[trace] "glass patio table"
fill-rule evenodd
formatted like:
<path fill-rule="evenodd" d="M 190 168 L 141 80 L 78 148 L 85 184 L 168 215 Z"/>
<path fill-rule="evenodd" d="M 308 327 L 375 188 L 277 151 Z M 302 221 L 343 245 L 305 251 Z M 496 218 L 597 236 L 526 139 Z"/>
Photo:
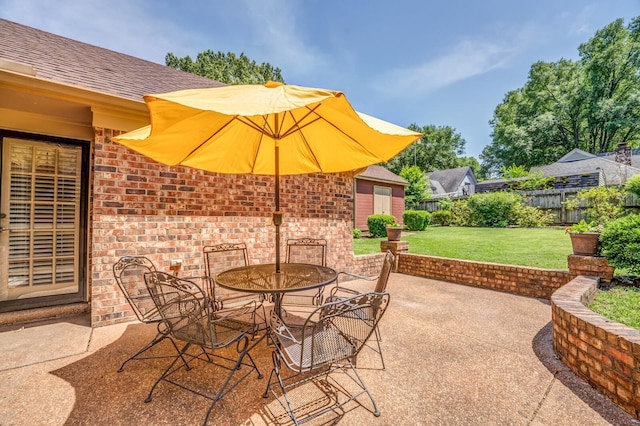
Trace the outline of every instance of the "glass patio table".
<path fill-rule="evenodd" d="M 220 272 L 215 279 L 220 286 L 229 289 L 243 292 L 269 294 L 273 296 L 275 313 L 281 316 L 281 300 L 284 293 L 306 290 L 325 286 L 337 280 L 337 272 L 333 269 L 325 266 L 299 263 L 282 263 L 280 273 L 276 273 L 276 264 L 258 264 L 239 267 Z"/>

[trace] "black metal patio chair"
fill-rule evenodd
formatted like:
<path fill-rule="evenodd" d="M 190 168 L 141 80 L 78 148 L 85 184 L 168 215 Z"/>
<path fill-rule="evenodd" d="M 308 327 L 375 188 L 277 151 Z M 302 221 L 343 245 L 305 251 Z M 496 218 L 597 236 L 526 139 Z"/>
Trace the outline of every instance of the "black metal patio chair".
<path fill-rule="evenodd" d="M 380 272 L 377 276 L 371 277 L 364 276 L 347 272 L 339 272 L 338 277 L 337 284 L 331 291 L 327 301 L 334 301 L 361 293 L 354 289 L 345 286 L 344 281 L 341 284 L 340 279 L 341 276 L 346 276 L 357 279 L 361 279 L 373 282 L 375 281 L 375 287 L 368 291 L 381 292 L 385 292 L 390 274 L 394 266 L 395 258 L 391 251 L 388 250 L 385 255 Z M 380 358 L 383 370 L 386 369 L 382 352 L 381 343 L 381 334 L 377 326 L 374 333 L 375 345 L 367 344 L 367 346 L 378 354 Z"/>
<path fill-rule="evenodd" d="M 286 263 L 302 263 L 326 266 L 327 242 L 325 239 L 310 238 L 287 239 Z M 301 315 L 305 318 L 313 309 L 322 304 L 323 297 L 324 285 L 316 289 L 287 293 L 282 296 L 281 305 L 286 314 L 293 313 L 297 315 Z"/>
<path fill-rule="evenodd" d="M 162 317 L 158 311 L 155 304 L 150 295 L 145 283 L 144 274 L 157 271 L 152 261 L 146 257 L 142 256 L 123 256 L 113 266 L 113 272 L 115 280 L 139 321 L 146 324 L 156 324 L 157 328 L 157 334 L 153 339 L 124 361 L 117 372 L 123 372 L 125 364 L 134 359 L 139 360 L 159 358 L 164 358 L 168 356 L 140 356 L 165 339 L 169 337 L 169 331 L 165 326 Z M 179 351 L 173 340 L 169 338 L 176 350 Z"/>
<path fill-rule="evenodd" d="M 264 305 L 265 297 L 260 294 L 242 292 L 226 289 L 218 285 L 215 278 L 218 273 L 235 267 L 248 266 L 249 260 L 246 243 L 223 243 L 203 247 L 203 252 L 205 264 L 205 278 L 208 284 L 208 293 L 216 310 L 223 310 L 229 308 L 235 308 L 253 303 L 255 307 L 257 331 L 266 329 L 267 325 L 267 317 Z"/>
<path fill-rule="evenodd" d="M 296 425 L 329 412 L 339 413 L 341 407 L 365 394 L 369 397 L 374 415 L 379 417 L 380 413 L 373 397 L 359 375 L 355 363 L 355 359 L 377 326 L 389 303 L 389 294 L 370 292 L 328 303 L 317 308 L 302 326 L 287 325 L 275 312 L 271 312 L 270 334 L 275 346 L 273 354 L 273 367 L 263 396 L 267 398 L 270 392 L 274 395 Z M 318 388 L 325 390 L 317 403 L 307 401 L 298 406 L 290 395 L 295 388 L 304 386 L 311 381 L 317 382 L 323 375 L 325 380 L 320 380 Z M 346 389 L 345 381 L 352 384 L 357 390 L 353 392 Z M 344 380 L 335 381 L 334 374 L 343 373 Z"/>
<path fill-rule="evenodd" d="M 255 370 L 259 379 L 263 377 L 249 352 L 249 336 L 254 334 L 254 324 L 246 318 L 253 316 L 255 312 L 250 304 L 236 308 L 228 308 L 223 311 L 215 311 L 203 290 L 193 282 L 160 272 L 150 272 L 145 275 L 145 280 L 150 293 L 165 323 L 169 333 L 174 340 L 184 342 L 184 346 L 180 349 L 179 353 L 152 386 L 144 402 L 151 402 L 154 391 L 160 382 L 165 381 L 212 401 L 202 424 L 206 424 L 213 409 L 218 402 L 245 379 Z M 191 370 L 194 361 L 210 363 L 229 372 L 222 380 L 214 380 L 216 385 L 212 392 L 212 382 L 206 379 L 204 388 L 188 378 L 195 373 L 181 375 L 181 370 Z M 188 350 L 193 346 L 200 347 L 200 353 L 196 356 Z M 235 355 L 229 355 L 235 351 Z"/>

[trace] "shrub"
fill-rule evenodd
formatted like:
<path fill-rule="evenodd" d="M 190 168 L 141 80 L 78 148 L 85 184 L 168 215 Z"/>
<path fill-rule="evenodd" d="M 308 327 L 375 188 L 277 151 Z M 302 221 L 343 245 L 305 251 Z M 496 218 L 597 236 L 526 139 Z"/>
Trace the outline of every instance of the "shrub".
<path fill-rule="evenodd" d="M 576 195 L 576 198 L 565 202 L 566 209 L 574 209 L 582 204 L 587 206 L 584 210 L 584 214 L 587 222 L 594 222 L 597 224 L 605 224 L 624 215 L 624 207 L 625 191 L 615 188 L 601 186 L 579 191 Z"/>
<path fill-rule="evenodd" d="M 514 224 L 521 227 L 541 227 L 551 225 L 554 220 L 554 213 L 545 211 L 537 207 L 530 206 L 523 204 L 517 204 L 512 212 L 512 216 L 509 220 L 509 224 Z"/>
<path fill-rule="evenodd" d="M 632 214 L 612 221 L 605 225 L 600 237 L 601 247 L 601 253 L 610 263 L 614 267 L 627 269 L 630 274 L 640 274 L 640 215 L 636 214 Z"/>
<path fill-rule="evenodd" d="M 474 226 L 471 222 L 470 215 L 470 211 L 468 207 L 467 200 L 458 200 L 453 203 L 451 210 L 451 225 L 464 227 L 465 226 Z"/>
<path fill-rule="evenodd" d="M 356 239 L 360 238 L 361 235 L 361 231 L 359 229 L 355 228 L 353 230 L 353 238 Z"/>
<path fill-rule="evenodd" d="M 634 194 L 639 197 L 640 197 L 640 173 L 639 175 L 635 175 L 630 178 L 627 182 L 625 187 L 626 191 L 630 192 Z"/>
<path fill-rule="evenodd" d="M 509 222 L 509 218 L 514 217 L 514 211 L 522 202 L 522 197 L 514 193 L 501 191 L 503 192 L 498 192 L 474 194 L 467 199 L 467 205 L 470 212 L 470 220 L 475 226 L 490 227 L 506 227 Z"/>
<path fill-rule="evenodd" d="M 394 216 L 385 214 L 377 214 L 368 216 L 367 221 L 370 236 L 375 237 L 387 237 L 386 229 L 386 225 L 396 223 L 396 219 Z"/>
<path fill-rule="evenodd" d="M 422 231 L 429 225 L 431 217 L 430 213 L 426 211 L 422 210 L 405 210 L 403 214 L 403 221 L 408 230 L 415 231 Z"/>
<path fill-rule="evenodd" d="M 434 211 L 431 215 L 431 224 L 446 226 L 449 226 L 451 223 L 452 214 L 450 210 L 440 210 L 438 211 Z"/>

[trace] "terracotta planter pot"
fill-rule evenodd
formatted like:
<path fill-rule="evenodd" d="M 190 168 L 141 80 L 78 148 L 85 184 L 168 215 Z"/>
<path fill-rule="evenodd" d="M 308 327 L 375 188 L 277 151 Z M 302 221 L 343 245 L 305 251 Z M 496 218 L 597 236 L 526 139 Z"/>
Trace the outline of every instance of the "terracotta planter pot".
<path fill-rule="evenodd" d="M 570 236 L 573 249 L 573 254 L 578 255 L 588 256 L 592 256 L 596 254 L 598 249 L 599 239 L 600 233 L 594 232 L 586 232 L 584 233 L 570 233 Z"/>
<path fill-rule="evenodd" d="M 401 227 L 386 227 L 388 241 L 400 241 L 401 233 L 403 228 Z"/>

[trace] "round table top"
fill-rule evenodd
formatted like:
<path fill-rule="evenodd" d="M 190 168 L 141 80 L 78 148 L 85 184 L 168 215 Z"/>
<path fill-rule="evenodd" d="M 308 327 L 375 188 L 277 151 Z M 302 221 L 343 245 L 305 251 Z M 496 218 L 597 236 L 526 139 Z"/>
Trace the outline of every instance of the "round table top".
<path fill-rule="evenodd" d="M 221 272 L 215 277 L 216 283 L 225 288 L 239 291 L 255 293 L 280 293 L 304 290 L 324 286 L 336 280 L 337 272 L 333 269 L 325 266 L 297 263 L 282 263 L 280 273 L 276 273 L 276 264 L 261 264 L 245 266 L 231 269 Z"/>

